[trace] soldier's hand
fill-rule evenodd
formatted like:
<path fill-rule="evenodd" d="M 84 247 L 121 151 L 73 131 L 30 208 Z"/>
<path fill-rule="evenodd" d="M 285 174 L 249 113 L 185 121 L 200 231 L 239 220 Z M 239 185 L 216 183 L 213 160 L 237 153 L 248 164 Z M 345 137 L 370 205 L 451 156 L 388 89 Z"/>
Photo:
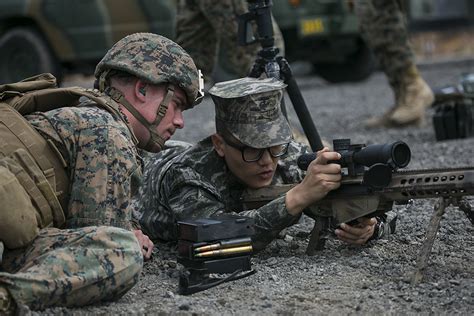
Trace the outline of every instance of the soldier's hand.
<path fill-rule="evenodd" d="M 336 189 L 340 186 L 341 176 L 341 165 L 332 163 L 328 164 L 328 161 L 331 161 L 340 159 L 340 153 L 331 151 L 326 147 L 317 152 L 317 158 L 310 163 L 307 170 L 306 175 L 302 182 L 286 193 L 286 205 L 289 213 L 293 215 L 299 214 L 303 209 L 320 200 L 330 191 Z"/>
<path fill-rule="evenodd" d="M 154 247 L 153 243 L 148 236 L 144 234 L 141 230 L 134 230 L 134 233 L 140 245 L 142 252 L 145 261 L 150 259 L 152 254 L 152 251 Z"/>
<path fill-rule="evenodd" d="M 339 239 L 350 244 L 359 245 L 365 244 L 370 237 L 374 234 L 375 225 L 378 221 L 374 218 L 360 218 L 358 224 L 352 226 L 345 223 L 341 224 L 339 228 L 335 230 L 335 233 Z"/>

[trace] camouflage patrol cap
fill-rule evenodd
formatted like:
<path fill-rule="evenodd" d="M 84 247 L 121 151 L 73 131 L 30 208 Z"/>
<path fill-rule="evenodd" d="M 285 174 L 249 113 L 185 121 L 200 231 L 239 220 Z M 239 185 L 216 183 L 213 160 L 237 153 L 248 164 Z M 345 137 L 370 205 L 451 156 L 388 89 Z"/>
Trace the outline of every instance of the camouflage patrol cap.
<path fill-rule="evenodd" d="M 217 131 L 223 133 L 227 132 L 244 144 L 256 148 L 265 148 L 276 145 L 287 143 L 292 139 L 291 131 L 287 120 L 283 115 L 281 111 L 281 99 L 283 95 L 283 90 L 286 86 L 283 82 L 274 78 L 266 78 L 262 79 L 246 77 L 239 79 L 218 83 L 213 86 L 209 91 L 215 105 L 216 119 L 216 127 Z"/>
<path fill-rule="evenodd" d="M 199 103 L 203 96 L 203 87 L 202 78 L 191 57 L 182 47 L 165 37 L 151 33 L 136 33 L 127 36 L 117 42 L 106 54 L 98 64 L 95 70 L 95 77 L 99 79 L 102 73 L 107 69 L 117 70 L 126 72 L 153 84 L 170 83 L 183 89 L 186 94 L 188 106 L 189 107 Z"/>

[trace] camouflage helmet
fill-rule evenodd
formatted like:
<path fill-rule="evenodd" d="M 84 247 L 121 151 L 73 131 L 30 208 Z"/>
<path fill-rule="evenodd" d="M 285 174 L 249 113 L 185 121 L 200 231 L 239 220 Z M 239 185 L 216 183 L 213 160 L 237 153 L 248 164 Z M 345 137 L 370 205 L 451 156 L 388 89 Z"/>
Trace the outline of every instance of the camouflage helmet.
<path fill-rule="evenodd" d="M 203 94 L 203 86 L 202 77 L 190 55 L 180 46 L 166 37 L 151 33 L 136 33 L 127 36 L 117 42 L 106 54 L 98 64 L 95 70 L 95 78 L 100 79 L 102 73 L 107 70 L 117 70 L 126 72 L 153 84 L 170 83 L 182 89 L 186 94 L 188 109 L 197 104 L 202 100 Z"/>
<path fill-rule="evenodd" d="M 243 144 L 255 148 L 265 148 L 290 142 L 292 138 L 291 130 L 288 123 L 281 110 L 281 101 L 283 94 L 283 89 L 287 86 L 281 81 L 274 78 L 262 78 L 262 79 L 246 77 L 239 79 L 218 83 L 213 86 L 209 91 L 215 105 L 216 119 L 216 130 L 224 136 L 229 133 Z"/>

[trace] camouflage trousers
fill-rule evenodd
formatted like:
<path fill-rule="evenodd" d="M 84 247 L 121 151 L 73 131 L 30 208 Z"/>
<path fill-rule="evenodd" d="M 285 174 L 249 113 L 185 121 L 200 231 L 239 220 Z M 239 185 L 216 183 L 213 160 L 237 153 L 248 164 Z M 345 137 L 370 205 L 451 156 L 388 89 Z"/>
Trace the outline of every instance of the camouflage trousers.
<path fill-rule="evenodd" d="M 248 12 L 246 0 L 179 0 L 177 8 L 176 29 L 176 42 L 182 46 L 191 56 L 195 62 L 198 69 L 200 68 L 208 81 L 211 76 L 219 55 L 224 62 L 220 63 L 224 70 L 237 77 L 246 76 L 251 68 L 261 45 L 257 43 L 246 46 L 240 46 L 237 41 L 238 23 L 237 16 Z M 284 56 L 284 43 L 282 34 L 273 18 L 273 29 L 275 41 L 275 46 L 279 48 L 280 55 Z"/>
<path fill-rule="evenodd" d="M 140 247 L 133 233 L 119 228 L 103 226 L 61 230 L 54 228 L 48 228 L 41 230 L 39 235 L 28 247 L 18 250 L 11 251 L 5 250 L 0 272 L 0 285 L 7 289 L 17 304 L 23 304 L 28 306 L 32 309 L 41 309 L 51 306 L 81 306 L 98 302 L 114 300 L 119 298 L 136 284 L 143 265 L 143 259 Z"/>
<path fill-rule="evenodd" d="M 399 88 L 406 72 L 415 63 L 412 49 L 409 43 L 406 24 L 406 20 L 399 0 L 359 0 L 354 3 L 356 3 L 356 11 L 359 19 L 361 32 L 368 45 L 372 50 L 381 68 L 387 76 L 390 84 L 395 90 Z"/>

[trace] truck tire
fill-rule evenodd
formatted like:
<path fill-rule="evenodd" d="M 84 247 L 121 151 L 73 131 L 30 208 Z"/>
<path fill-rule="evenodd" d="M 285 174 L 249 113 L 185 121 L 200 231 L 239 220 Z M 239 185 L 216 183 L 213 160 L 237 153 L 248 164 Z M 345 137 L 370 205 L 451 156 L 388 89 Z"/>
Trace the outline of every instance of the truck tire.
<path fill-rule="evenodd" d="M 18 27 L 6 31 L 0 38 L 0 84 L 19 81 L 36 74 L 48 72 L 54 74 L 59 82 L 61 78 L 61 73 L 59 65 L 54 55 L 51 51 L 41 35 L 37 33 L 34 29 L 25 27 Z"/>
<path fill-rule="evenodd" d="M 353 82 L 361 81 L 367 79 L 372 74 L 375 69 L 375 60 L 371 51 L 361 39 L 357 51 L 347 56 L 344 62 L 340 63 L 313 63 L 315 73 L 330 83 Z"/>

